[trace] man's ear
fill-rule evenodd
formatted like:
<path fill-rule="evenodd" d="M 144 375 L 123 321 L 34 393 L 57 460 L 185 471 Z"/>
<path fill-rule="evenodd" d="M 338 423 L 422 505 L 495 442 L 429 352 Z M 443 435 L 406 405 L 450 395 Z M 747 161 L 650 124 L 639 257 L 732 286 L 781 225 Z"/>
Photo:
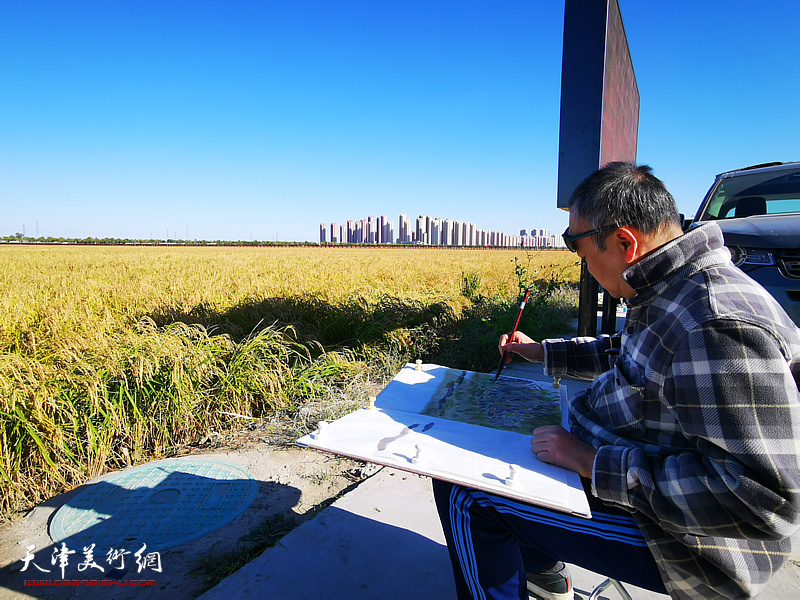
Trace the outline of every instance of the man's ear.
<path fill-rule="evenodd" d="M 613 237 L 621 249 L 627 262 L 632 263 L 639 259 L 643 253 L 642 248 L 641 237 L 637 229 L 627 226 L 622 226 L 614 232 Z"/>

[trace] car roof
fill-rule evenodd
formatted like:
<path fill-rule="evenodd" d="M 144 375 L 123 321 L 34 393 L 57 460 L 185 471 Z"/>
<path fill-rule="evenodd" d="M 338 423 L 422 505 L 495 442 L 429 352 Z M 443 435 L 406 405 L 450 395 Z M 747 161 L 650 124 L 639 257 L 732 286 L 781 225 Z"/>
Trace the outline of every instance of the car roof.
<path fill-rule="evenodd" d="M 754 171 L 760 171 L 765 172 L 786 170 L 800 167 L 800 162 L 794 161 L 796 162 L 776 162 L 764 163 L 745 167 L 723 172 L 717 175 L 716 178 L 729 177 L 734 176 L 739 173 L 745 171 L 749 172 Z"/>

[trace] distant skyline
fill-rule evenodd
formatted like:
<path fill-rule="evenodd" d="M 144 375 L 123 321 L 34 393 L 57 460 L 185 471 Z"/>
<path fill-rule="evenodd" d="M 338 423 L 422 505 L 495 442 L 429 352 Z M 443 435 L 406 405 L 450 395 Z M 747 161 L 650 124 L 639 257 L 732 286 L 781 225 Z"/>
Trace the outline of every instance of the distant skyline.
<path fill-rule="evenodd" d="M 20 232 L 55 237 L 165 238 L 168 234 L 190 239 L 316 241 L 319 223 L 337 221 L 343 215 L 395 214 L 401 205 L 409 215 L 453 215 L 488 229 L 512 233 L 531 226 L 561 233 L 568 215 L 555 207 L 564 2 L 545 0 L 402 2 L 283 0 L 192 1 L 78 2 L 6 0 L 0 4 L 0 52 L 3 74 L 0 113 L 0 237 Z M 619 0 L 641 96 L 638 157 L 665 181 L 682 211 L 691 216 L 718 172 L 759 162 L 800 160 L 797 100 L 800 96 L 796 32 L 800 2 L 781 0 L 757 5 L 741 0 L 675 1 Z"/>
<path fill-rule="evenodd" d="M 495 246 L 510 247 L 523 245 L 533 247 L 564 247 L 561 236 L 551 235 L 547 229 L 531 228 L 531 232 L 526 228 L 513 232 L 496 231 L 483 228 L 478 224 L 452 218 L 422 214 L 414 217 L 401 212 L 394 221 L 389 215 L 371 215 L 366 217 L 319 224 L 317 242 L 322 243 L 373 244 L 413 244 L 460 246 Z M 393 226 L 397 221 L 397 229 Z"/>

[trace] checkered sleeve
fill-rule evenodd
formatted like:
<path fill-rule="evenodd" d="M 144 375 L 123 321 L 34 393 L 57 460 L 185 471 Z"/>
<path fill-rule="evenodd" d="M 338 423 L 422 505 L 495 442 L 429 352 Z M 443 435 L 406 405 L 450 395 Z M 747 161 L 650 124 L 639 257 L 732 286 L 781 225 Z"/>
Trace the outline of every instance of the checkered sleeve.
<path fill-rule="evenodd" d="M 789 349 L 767 329 L 737 319 L 717 319 L 697 326 L 680 340 L 663 375 L 662 397 L 675 416 L 689 447 L 670 453 L 650 453 L 643 447 L 601 447 L 595 462 L 593 487 L 600 498 L 632 506 L 672 533 L 756 539 L 780 539 L 794 532 L 800 519 L 800 464 L 800 405 L 797 387 L 789 367 Z"/>
<path fill-rule="evenodd" d="M 545 353 L 544 366 L 544 374 L 551 376 L 568 376 L 580 379 L 593 379 L 610 368 L 609 353 L 620 348 L 620 340 L 619 336 L 602 335 L 598 338 L 578 337 L 570 340 L 558 339 L 550 339 L 542 341 Z"/>

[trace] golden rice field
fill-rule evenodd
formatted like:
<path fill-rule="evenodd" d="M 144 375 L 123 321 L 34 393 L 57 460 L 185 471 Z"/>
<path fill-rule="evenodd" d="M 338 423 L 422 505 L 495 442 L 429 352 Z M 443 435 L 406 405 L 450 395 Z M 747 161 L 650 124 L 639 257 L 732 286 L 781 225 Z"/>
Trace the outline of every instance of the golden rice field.
<path fill-rule="evenodd" d="M 363 393 L 365 383 L 385 381 L 405 361 L 416 357 L 464 368 L 481 368 L 495 360 L 492 344 L 514 322 L 520 279 L 536 286 L 539 299 L 526 314 L 528 328 L 544 336 L 553 328 L 561 332 L 575 311 L 575 286 L 580 272 L 573 254 L 557 251 L 529 254 L 521 250 L 467 250 L 418 248 L 7 246 L 0 248 L 0 519 L 5 519 L 109 469 L 157 457 L 226 427 L 234 414 L 268 418 L 289 415 L 308 403 L 322 404 Z"/>

